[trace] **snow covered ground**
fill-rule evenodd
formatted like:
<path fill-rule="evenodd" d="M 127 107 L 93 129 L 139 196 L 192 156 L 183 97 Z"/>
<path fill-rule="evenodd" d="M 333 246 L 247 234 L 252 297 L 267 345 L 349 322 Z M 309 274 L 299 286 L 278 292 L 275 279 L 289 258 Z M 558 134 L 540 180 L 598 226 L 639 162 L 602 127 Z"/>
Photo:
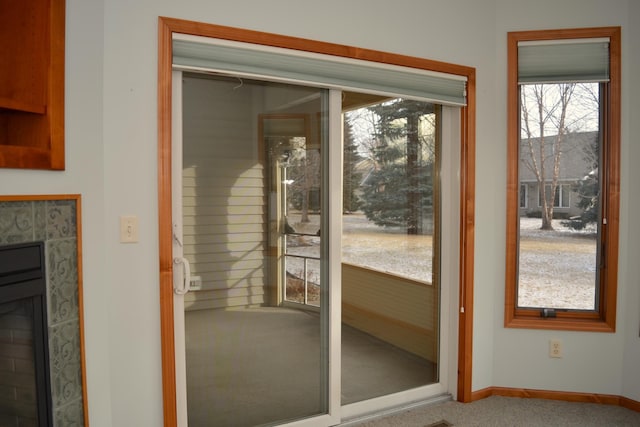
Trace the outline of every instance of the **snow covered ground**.
<path fill-rule="evenodd" d="M 595 309 L 596 257 L 596 236 L 594 227 L 581 231 L 573 231 L 562 225 L 562 220 L 553 220 L 553 231 L 540 230 L 541 219 L 522 218 L 520 222 L 521 235 L 519 261 L 519 280 L 518 305 L 526 307 L 542 307 L 588 309 Z"/>
<path fill-rule="evenodd" d="M 593 309 L 595 300 L 596 246 L 595 232 L 594 228 L 576 232 L 562 225 L 560 220 L 553 220 L 554 230 L 548 231 L 540 230 L 541 219 L 521 218 L 521 228 L 518 305 L 526 307 L 543 307 Z M 370 222 L 361 214 L 343 215 L 342 261 L 427 282 L 432 281 L 432 236 L 408 236 L 399 228 L 381 228 Z M 289 236 L 289 253 L 307 256 L 319 256 L 319 238 L 311 236 L 295 237 Z M 300 223 L 299 215 L 289 215 L 289 223 L 299 232 L 313 234 L 319 229 L 319 217 L 311 214 L 311 223 Z M 288 270 L 296 274 L 302 270 L 302 259 L 291 259 Z M 308 271 L 314 275 L 318 272 Z"/>
<path fill-rule="evenodd" d="M 416 280 L 430 283 L 432 279 L 432 236 L 413 236 L 405 234 L 404 229 L 398 228 L 386 228 L 380 227 L 367 220 L 363 214 L 350 214 L 343 216 L 342 258 L 344 262 L 398 275 Z M 289 238 L 289 253 L 308 256 L 319 256 L 319 238 L 306 237 Z M 311 216 L 311 224 L 300 224 L 298 216 L 289 215 L 289 221 L 298 232 L 308 233 L 317 230 L 319 220 L 317 216 Z M 293 267 L 300 270 L 301 266 Z M 300 263 L 292 260 L 296 265 Z"/>

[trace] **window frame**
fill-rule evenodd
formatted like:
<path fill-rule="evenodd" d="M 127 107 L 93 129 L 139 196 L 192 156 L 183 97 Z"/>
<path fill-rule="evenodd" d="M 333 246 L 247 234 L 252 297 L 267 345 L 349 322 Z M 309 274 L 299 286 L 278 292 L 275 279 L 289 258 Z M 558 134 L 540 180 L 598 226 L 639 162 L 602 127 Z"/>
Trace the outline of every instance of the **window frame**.
<path fill-rule="evenodd" d="M 510 328 L 518 328 L 608 332 L 615 332 L 616 326 L 618 246 L 619 238 L 620 165 L 621 81 L 621 27 L 600 27 L 589 28 L 509 32 L 507 37 L 508 71 L 507 106 L 507 191 L 505 313 L 504 326 Z M 601 205 L 603 222 L 600 226 L 601 230 L 599 243 L 602 257 L 598 271 L 599 288 L 597 297 L 598 307 L 595 311 L 573 310 L 555 310 L 555 317 L 542 317 L 540 309 L 517 307 L 519 218 L 519 143 L 520 123 L 518 73 L 518 41 L 534 41 L 606 37 L 610 39 L 609 52 L 610 78 L 602 94 L 601 104 L 603 145 L 601 161 L 604 166 L 601 177 L 602 189 Z"/>

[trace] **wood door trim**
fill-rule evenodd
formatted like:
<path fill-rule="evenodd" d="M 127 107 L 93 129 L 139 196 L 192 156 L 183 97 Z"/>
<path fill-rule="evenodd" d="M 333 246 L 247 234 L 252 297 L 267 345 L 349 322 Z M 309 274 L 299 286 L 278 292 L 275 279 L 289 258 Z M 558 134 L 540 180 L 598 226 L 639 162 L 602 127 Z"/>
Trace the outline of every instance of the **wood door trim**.
<path fill-rule="evenodd" d="M 171 158 L 172 141 L 171 137 L 172 125 L 171 117 L 172 103 L 172 35 L 173 31 L 169 24 L 160 17 L 158 27 L 159 34 L 158 53 L 158 187 L 159 221 L 160 316 L 161 336 L 163 404 L 164 426 L 177 426 L 175 350 L 173 297 L 172 242 L 172 191 Z"/>

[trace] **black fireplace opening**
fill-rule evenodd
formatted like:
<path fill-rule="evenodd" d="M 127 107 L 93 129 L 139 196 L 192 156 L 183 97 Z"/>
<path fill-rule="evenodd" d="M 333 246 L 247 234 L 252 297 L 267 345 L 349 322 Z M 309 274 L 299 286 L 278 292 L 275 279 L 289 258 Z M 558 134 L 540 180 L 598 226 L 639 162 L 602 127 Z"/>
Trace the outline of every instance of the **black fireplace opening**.
<path fill-rule="evenodd" d="M 0 246 L 0 426 L 30 426 L 49 427 L 53 426 L 47 326 L 45 260 L 44 245 L 41 241 L 28 243 Z"/>

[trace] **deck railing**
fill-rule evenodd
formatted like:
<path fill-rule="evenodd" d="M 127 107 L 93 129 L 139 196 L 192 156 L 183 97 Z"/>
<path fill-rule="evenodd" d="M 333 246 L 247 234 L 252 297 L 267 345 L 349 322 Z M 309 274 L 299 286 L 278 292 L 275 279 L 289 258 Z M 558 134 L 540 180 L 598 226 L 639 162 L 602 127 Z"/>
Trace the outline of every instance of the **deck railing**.
<path fill-rule="evenodd" d="M 284 270 L 286 271 L 285 290 L 285 301 L 318 307 L 320 295 L 319 274 L 319 267 L 310 269 L 309 262 L 314 261 L 319 262 L 320 258 L 315 256 L 308 256 L 296 254 L 285 254 L 284 259 Z M 291 259 L 299 261 L 295 264 Z M 301 270 L 299 264 L 303 264 Z M 300 271 L 302 274 L 295 274 Z M 314 275 L 318 278 L 314 280 Z"/>

